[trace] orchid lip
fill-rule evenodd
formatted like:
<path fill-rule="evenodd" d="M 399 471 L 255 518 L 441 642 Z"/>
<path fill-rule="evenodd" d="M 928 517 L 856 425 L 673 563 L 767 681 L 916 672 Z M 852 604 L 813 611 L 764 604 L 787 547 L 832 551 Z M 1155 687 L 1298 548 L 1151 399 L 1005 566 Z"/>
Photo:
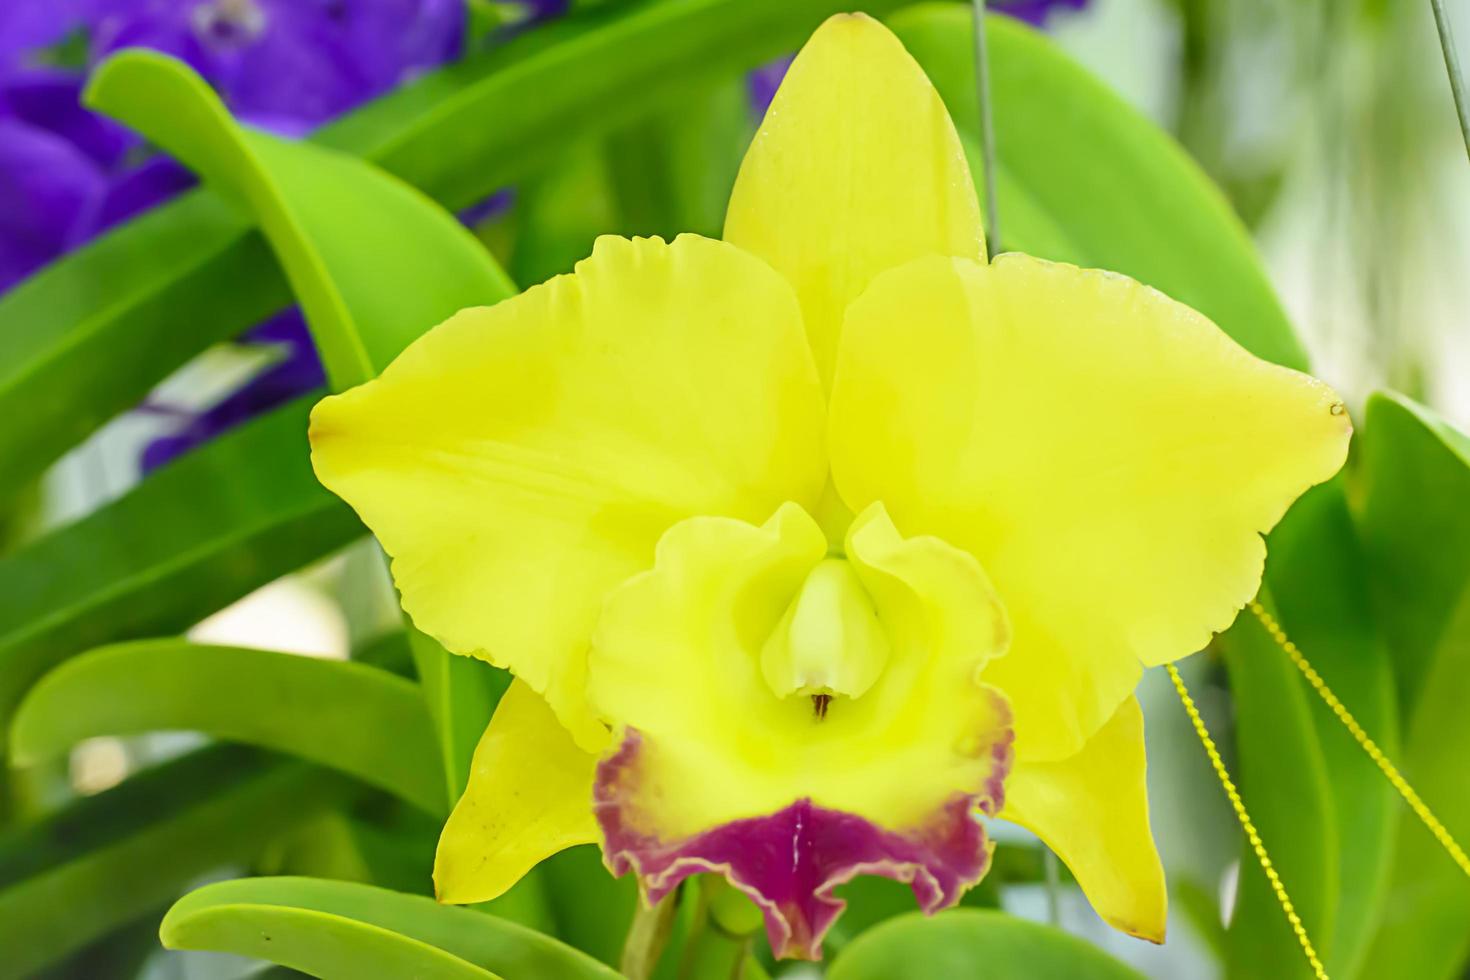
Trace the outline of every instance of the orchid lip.
<path fill-rule="evenodd" d="M 928 915 L 953 904 L 988 871 L 994 846 L 975 813 L 994 814 L 1003 806 L 1004 780 L 1012 761 L 1012 735 L 1008 729 L 990 746 L 993 768 L 977 793 L 953 793 L 920 826 L 893 831 L 859 815 L 824 807 L 809 798 L 800 798 L 775 813 L 730 822 L 676 841 L 663 841 L 626 797 L 645 741 L 643 734 L 628 728 L 618 749 L 599 764 L 594 791 L 594 812 L 603 836 L 604 861 L 614 874 L 636 873 L 645 902 L 655 904 L 691 874 L 718 873 L 761 908 L 771 948 L 778 957 L 820 959 L 823 938 L 847 904 L 834 890 L 862 874 L 886 877 L 910 885 L 921 910 Z"/>

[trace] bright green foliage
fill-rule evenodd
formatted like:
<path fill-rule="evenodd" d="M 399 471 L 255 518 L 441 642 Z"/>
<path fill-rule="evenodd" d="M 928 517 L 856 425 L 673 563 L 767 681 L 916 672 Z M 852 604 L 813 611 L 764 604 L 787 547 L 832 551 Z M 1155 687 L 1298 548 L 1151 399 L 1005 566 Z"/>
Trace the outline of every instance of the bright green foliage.
<path fill-rule="evenodd" d="M 1401 769 L 1462 847 L 1470 840 L 1470 794 L 1466 790 L 1466 759 L 1470 757 L 1470 718 L 1465 705 L 1466 677 L 1470 675 L 1470 439 L 1421 405 L 1394 393 L 1379 393 L 1370 400 L 1363 440 L 1363 500 L 1359 517 L 1384 628 L 1393 651 L 1405 724 Z M 1406 812 L 1400 820 L 1389 889 L 1362 975 L 1446 980 L 1461 975 L 1470 945 L 1470 883 L 1416 818 Z"/>
<path fill-rule="evenodd" d="M 73 659 L 48 675 L 31 692 L 11 723 L 11 759 L 29 765 L 62 753 L 87 737 L 188 729 L 291 754 L 337 769 L 395 794 L 438 817 L 445 814 L 442 774 L 432 764 L 436 756 L 434 732 L 417 686 L 378 667 L 259 650 L 208 646 L 168 639 L 141 641 L 102 648 Z"/>
<path fill-rule="evenodd" d="M 249 210 L 267 235 L 302 303 L 332 386 L 339 389 L 370 379 L 425 329 L 464 307 L 492 304 L 513 292 L 513 286 L 482 246 L 454 219 L 410 187 L 355 159 L 303 143 L 286 142 L 238 127 L 204 83 L 180 63 L 154 54 L 133 52 L 113 58 L 99 71 L 88 90 L 89 102 L 152 137 Z M 441 736 L 448 800 L 457 799 L 472 750 L 499 694 L 484 668 L 452 657 L 425 636 L 413 636 L 410 641 Z"/>
<path fill-rule="evenodd" d="M 197 890 L 175 904 L 161 925 L 160 936 L 168 948 L 217 950 L 254 956 L 326 978 L 372 976 L 417 977 L 438 980 L 555 977 L 567 980 L 613 980 L 617 973 L 574 949 L 527 928 L 471 910 L 439 905 L 430 899 L 391 892 L 369 886 L 304 878 L 261 878 L 222 882 Z"/>
<path fill-rule="evenodd" d="M 829 980 L 923 980 L 940 977 L 963 977 L 975 980 L 1141 980 L 1141 975 L 1084 941 L 1055 928 L 1017 919 L 994 910 L 954 910 L 933 919 L 914 913 L 904 914 L 868 931 L 844 949 L 828 970 Z"/>
<path fill-rule="evenodd" d="M 1390 757 L 1399 758 L 1398 716 L 1394 694 L 1395 681 L 1386 644 L 1381 641 L 1369 597 L 1366 564 L 1340 479 L 1305 495 L 1270 537 L 1267 582 L 1279 621 L 1368 733 Z M 1334 817 L 1338 875 L 1336 913 L 1327 950 L 1329 975 L 1344 978 L 1357 976 L 1383 902 L 1395 831 L 1403 808 L 1388 782 L 1327 706 L 1298 681 L 1308 701 L 1320 745 Z M 1265 657 L 1285 665 L 1289 661 L 1281 649 L 1253 629 L 1237 657 L 1230 660 L 1233 681 Z M 1278 759 L 1279 737 L 1271 737 L 1268 722 L 1266 742 L 1250 761 L 1259 774 L 1263 762 L 1288 775 Z M 1279 777 L 1258 791 L 1248 782 L 1245 791 L 1276 798 L 1296 792 Z M 1232 950 L 1246 951 L 1261 940 L 1232 924 Z M 1273 898 L 1260 893 L 1255 900 L 1270 904 L 1263 914 L 1281 918 Z M 1285 843 L 1288 848 L 1312 846 L 1296 838 Z M 1304 825 L 1298 835 L 1312 832 Z"/>

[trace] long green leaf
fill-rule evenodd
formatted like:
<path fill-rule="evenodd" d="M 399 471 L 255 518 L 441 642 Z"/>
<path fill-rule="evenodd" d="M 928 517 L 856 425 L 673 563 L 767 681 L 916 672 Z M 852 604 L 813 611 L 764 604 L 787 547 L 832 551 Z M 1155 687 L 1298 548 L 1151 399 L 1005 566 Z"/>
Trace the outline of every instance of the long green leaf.
<path fill-rule="evenodd" d="M 1217 642 L 1225 655 L 1235 707 L 1235 745 L 1239 756 L 1236 777 L 1245 802 L 1296 909 L 1318 951 L 1330 949 L 1338 899 L 1338 826 L 1323 753 L 1315 728 L 1309 698 L 1293 666 L 1254 617 L 1245 612 Z M 1245 979 L 1266 975 L 1285 978 L 1310 977 L 1309 967 L 1252 851 L 1243 846 L 1237 899 L 1227 935 L 1226 956 L 1227 976 Z"/>
<path fill-rule="evenodd" d="M 491 304 L 513 293 L 514 286 L 475 238 L 449 214 L 407 184 L 358 159 L 306 143 L 287 141 L 237 125 L 207 83 L 180 61 L 136 49 L 112 57 L 98 69 L 87 89 L 86 102 L 158 143 L 232 199 L 242 203 L 269 239 L 307 316 L 333 387 L 339 390 L 370 379 L 427 328 L 466 306 Z"/>
<path fill-rule="evenodd" d="M 1393 757 L 1399 753 L 1398 724 L 1392 667 L 1372 614 L 1365 559 L 1346 503 L 1342 478 L 1307 493 L 1272 534 L 1266 581 L 1282 626 L 1372 738 Z M 1343 980 L 1356 976 L 1384 898 L 1399 813 L 1397 797 L 1375 765 L 1325 703 L 1310 694 L 1311 713 L 1322 752 L 1335 816 L 1338 876 L 1336 915 L 1330 934 L 1332 943 L 1323 950 L 1330 975 Z M 1299 817 L 1298 838 L 1274 842 L 1273 850 L 1306 846 L 1300 839 L 1318 832 Z M 1279 766 L 1280 779 L 1251 795 L 1286 793 L 1294 774 Z M 1286 660 L 1286 654 L 1273 644 L 1251 655 Z M 1238 942 L 1253 945 L 1259 938 L 1241 929 Z M 1266 913 L 1280 919 L 1273 897 L 1258 896 L 1271 904 Z"/>
<path fill-rule="evenodd" d="M 378 976 L 437 978 L 504 977 L 510 980 L 551 977 L 573 980 L 614 980 L 618 973 L 556 940 L 519 925 L 472 910 L 441 905 L 425 897 L 406 895 L 364 885 L 305 878 L 257 878 L 223 882 L 202 888 L 181 899 L 166 916 L 159 934 L 167 948 L 229 951 L 289 966 L 323 978 Z"/>
<path fill-rule="evenodd" d="M 360 784 L 315 767 L 240 746 L 215 746 L 148 770 L 96 796 L 82 799 L 0 840 L 0 977 L 25 977 L 93 940 L 176 898 L 191 881 L 216 868 L 249 860 L 274 837 L 361 792 Z"/>
<path fill-rule="evenodd" d="M 1363 449 L 1361 527 L 1379 611 L 1393 655 L 1404 717 L 1411 718 L 1448 625 L 1470 582 L 1470 438 L 1454 429 L 1431 410 L 1400 394 L 1384 391 L 1370 397 L 1360 442 Z"/>
<path fill-rule="evenodd" d="M 795 47 L 825 17 L 849 7 L 840 0 L 644 0 L 603 5 L 426 77 L 321 131 L 315 142 L 367 158 L 452 209 L 467 206 L 536 169 L 574 140 L 601 134 L 649 112 L 704 80 L 716 80 Z M 150 387 L 207 346 L 235 335 L 288 301 L 288 294 L 263 242 L 245 218 L 202 190 L 128 224 L 58 263 L 0 299 L 0 417 L 37 423 L 0 425 L 0 499 L 5 498 L 102 422 L 137 403 Z M 865 4 L 876 13 L 897 7 L 896 0 Z"/>
<path fill-rule="evenodd" d="M 513 293 L 514 286 L 477 240 L 447 213 L 411 187 L 360 160 L 308 144 L 283 141 L 237 125 L 208 86 L 182 63 L 152 53 L 126 52 L 104 63 L 88 88 L 88 101 L 172 151 L 206 180 L 243 205 L 265 231 L 302 303 L 333 387 L 341 389 L 370 379 L 422 332 L 462 308 L 491 304 Z M 428 637 L 415 633 L 411 644 L 437 728 L 444 758 L 442 794 L 456 800 L 468 775 L 471 754 L 503 688 L 484 665 L 452 657 Z"/>
<path fill-rule="evenodd" d="M 48 669 L 80 651 L 111 642 L 178 632 L 254 589 L 328 553 L 365 532 L 349 509 L 317 484 L 309 465 L 306 439 L 306 404 L 303 400 L 246 425 L 158 472 L 131 492 L 81 520 L 0 559 L 0 718 L 8 718 L 23 692 Z"/>
<path fill-rule="evenodd" d="M 1392 648 L 1406 719 L 1401 768 L 1424 800 L 1462 846 L 1470 842 L 1470 794 L 1466 788 L 1466 758 L 1470 756 L 1470 716 L 1465 709 L 1465 678 L 1470 675 L 1470 440 L 1425 407 L 1394 393 L 1378 393 L 1370 399 L 1363 435 L 1363 504 L 1359 515 L 1380 612 Z M 1470 882 L 1417 818 L 1405 812 L 1400 821 L 1388 893 L 1362 976 L 1447 980 L 1462 975 L 1470 958 Z"/>
<path fill-rule="evenodd" d="M 197 645 L 183 640 L 143 640 L 99 649 L 75 658 L 42 679 L 23 702 L 11 726 L 11 760 L 25 765 L 59 755 L 86 738 L 103 735 L 131 735 L 173 730 L 193 731 L 276 750 L 331 767 L 395 794 L 434 815 L 447 812 L 434 732 L 418 687 L 379 668 L 353 662 L 331 661 L 261 650 Z"/>
<path fill-rule="evenodd" d="M 1306 364 L 1304 354 L 1274 294 L 1246 230 L 1221 194 L 1183 149 L 1040 34 L 1009 18 L 996 16 L 987 21 L 1004 246 L 1047 258 L 1096 266 L 1128 274 L 1201 311 L 1257 355 L 1297 368 Z M 970 9 L 968 5 L 924 3 L 893 16 L 890 24 L 932 78 L 962 134 L 975 135 L 978 122 Z M 982 180 L 978 160 L 972 159 L 973 177 Z"/>
<path fill-rule="evenodd" d="M 957 909 L 929 918 L 917 912 L 899 916 L 864 933 L 843 949 L 828 971 L 829 980 L 928 980 L 941 977 L 963 977 L 969 980 L 1141 980 L 1141 975 L 1081 939 L 1052 927 L 1016 918 L 998 911 Z"/>

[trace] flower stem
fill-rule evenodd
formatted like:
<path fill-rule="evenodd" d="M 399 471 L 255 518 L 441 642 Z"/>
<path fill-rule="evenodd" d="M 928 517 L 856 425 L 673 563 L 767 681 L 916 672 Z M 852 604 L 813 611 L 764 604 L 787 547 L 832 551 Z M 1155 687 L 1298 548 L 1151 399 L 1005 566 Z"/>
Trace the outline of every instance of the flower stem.
<path fill-rule="evenodd" d="M 1443 0 L 1430 0 L 1457 113 L 1460 128 L 1466 147 L 1467 157 L 1470 157 L 1470 107 L 1467 103 L 1457 49 L 1455 45 L 1448 15 L 1445 10 Z"/>
<path fill-rule="evenodd" d="M 1060 875 L 1057 855 L 1047 847 L 1044 852 L 1045 885 L 1047 898 L 1048 918 L 1051 925 L 1055 927 L 1061 927 L 1060 896 Z"/>
<path fill-rule="evenodd" d="M 680 889 L 675 889 L 651 907 L 639 901 L 626 938 L 620 962 L 620 971 L 631 980 L 648 980 L 657 966 L 670 937 L 677 908 Z"/>
<path fill-rule="evenodd" d="M 985 25 L 986 11 L 986 0 L 972 0 L 974 15 L 974 36 L 977 97 L 980 119 L 981 154 L 983 166 L 985 227 L 987 256 L 992 259 L 1001 250 L 1000 222 L 997 195 L 995 144 L 991 102 Z"/>

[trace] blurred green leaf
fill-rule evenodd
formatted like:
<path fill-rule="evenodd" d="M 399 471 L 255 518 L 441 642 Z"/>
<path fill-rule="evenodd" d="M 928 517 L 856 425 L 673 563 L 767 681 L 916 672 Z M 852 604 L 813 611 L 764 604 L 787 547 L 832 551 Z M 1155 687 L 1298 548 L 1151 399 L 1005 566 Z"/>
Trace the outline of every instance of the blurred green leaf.
<path fill-rule="evenodd" d="M 1016 918 L 998 911 L 959 909 L 928 917 L 916 912 L 897 917 L 858 936 L 837 957 L 827 972 L 828 980 L 929 980 L 940 977 L 960 977 L 976 980 L 1141 980 L 1141 975 L 1079 938 L 1052 927 Z"/>
<path fill-rule="evenodd" d="M 263 239 L 246 235 L 247 226 L 232 207 L 212 195 L 196 191 L 161 209 L 149 212 L 53 264 L 0 296 L 0 410 L 6 420 L 0 428 L 0 504 L 8 500 L 57 458 L 117 414 L 138 404 L 158 382 L 211 345 L 228 339 L 288 304 L 289 294 Z"/>
<path fill-rule="evenodd" d="M 714 81 L 794 48 L 825 16 L 848 8 L 839 0 L 644 0 L 590 9 L 418 80 L 318 132 L 312 142 L 367 158 L 453 210 L 471 205 L 536 169 L 573 141 L 605 133 L 644 115 L 701 82 Z M 290 300 L 268 250 L 245 218 L 207 191 L 199 191 L 131 222 L 55 264 L 0 299 L 0 417 L 27 423 L 0 425 L 0 499 L 4 499 L 101 423 L 136 404 L 153 385 L 208 346 L 236 335 Z M 897 0 L 866 4 L 878 13 L 897 6 Z"/>
<path fill-rule="evenodd" d="M 227 864 L 247 862 L 275 836 L 362 792 L 360 784 L 315 767 L 240 746 L 214 746 L 145 771 L 98 795 L 81 799 L 0 839 L 0 977 L 22 977 L 57 961 L 74 950 L 176 898 L 193 879 Z"/>
<path fill-rule="evenodd" d="M 44 672 L 75 653 L 109 642 L 179 632 L 256 588 L 326 554 L 365 532 L 351 511 L 318 484 L 310 469 L 306 436 L 307 400 L 281 408 L 229 433 L 157 472 L 125 496 L 0 560 L 0 717 L 8 717 L 25 690 Z"/>
<path fill-rule="evenodd" d="M 1464 775 L 1470 751 L 1470 716 L 1465 709 L 1465 678 L 1470 675 L 1470 440 L 1429 410 L 1402 395 L 1384 392 L 1370 398 L 1362 438 L 1363 501 L 1359 516 L 1381 616 L 1390 641 L 1406 716 L 1401 768 L 1416 790 L 1463 847 L 1470 838 L 1470 796 Z M 1389 890 L 1362 975 L 1371 977 L 1442 980 L 1462 976 L 1470 950 L 1470 881 L 1415 816 L 1406 813 L 1400 820 Z"/>
<path fill-rule="evenodd" d="M 1392 667 L 1372 614 L 1366 565 L 1339 478 L 1304 495 L 1270 537 L 1266 584 L 1283 628 L 1373 739 L 1391 756 L 1397 757 L 1399 739 Z M 1338 876 L 1336 917 L 1323 952 L 1330 975 L 1344 980 L 1356 976 L 1384 898 L 1399 812 L 1397 796 L 1369 757 L 1321 699 L 1309 693 L 1310 712 L 1317 731 L 1335 816 Z M 1286 654 L 1273 644 L 1250 654 L 1286 660 Z M 1264 912 L 1283 920 L 1273 898 L 1259 895 L 1271 905 Z M 1260 939 L 1242 930 L 1237 941 L 1251 945 Z M 1261 792 L 1281 793 L 1282 787 L 1274 782 Z M 1305 693 L 1306 681 L 1296 681 Z"/>
<path fill-rule="evenodd" d="M 1069 58 L 1044 36 L 1005 16 L 987 19 L 1003 246 L 1051 259 L 1105 268 L 1132 276 L 1201 311 L 1256 355 L 1293 367 L 1304 367 L 1306 358 L 1271 287 L 1247 232 L 1220 192 L 1171 138 Z M 973 146 L 978 127 L 971 14 L 968 5 L 924 3 L 891 17 L 892 27 L 933 80 L 961 132 Z M 977 182 L 982 179 L 978 156 L 970 162 Z"/>
<path fill-rule="evenodd" d="M 165 918 L 160 933 L 165 946 L 175 949 L 202 949 L 236 953 L 284 965 L 321 977 L 408 976 L 423 978 L 564 978 L 568 980 L 614 980 L 618 973 L 548 936 L 473 910 L 440 905 L 430 899 L 362 885 L 305 878 L 258 878 L 223 882 L 201 888 L 178 901 Z"/>
<path fill-rule="evenodd" d="M 447 812 L 435 735 L 418 687 L 379 668 L 348 661 L 333 661 L 262 650 L 198 645 L 180 639 L 138 641 L 94 650 L 73 659 L 42 679 L 22 704 L 11 725 L 11 759 L 25 765 L 58 755 L 86 738 L 177 730 L 202 732 L 221 739 L 249 743 L 329 766 L 390 792 L 434 815 Z"/>

